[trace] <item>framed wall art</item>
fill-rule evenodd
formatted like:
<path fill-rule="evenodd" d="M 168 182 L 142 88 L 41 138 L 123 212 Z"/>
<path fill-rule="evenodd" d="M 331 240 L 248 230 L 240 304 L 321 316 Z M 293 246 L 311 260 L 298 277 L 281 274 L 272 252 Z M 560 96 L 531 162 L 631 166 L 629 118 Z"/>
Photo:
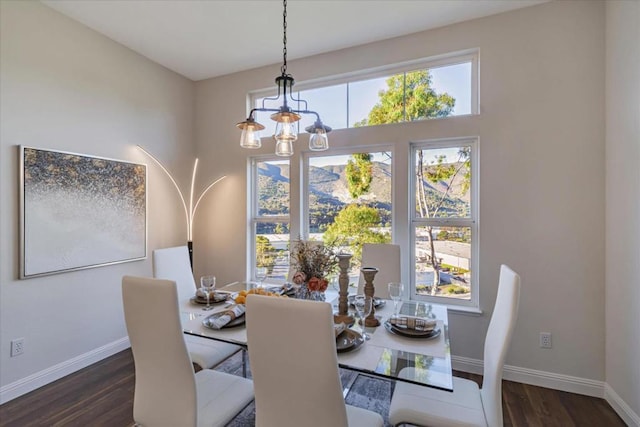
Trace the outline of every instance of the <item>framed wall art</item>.
<path fill-rule="evenodd" d="M 147 176 L 146 165 L 79 154 L 20 146 L 20 182 L 21 260 L 20 279 L 145 259 L 147 251 L 147 215 L 146 210 Z"/>

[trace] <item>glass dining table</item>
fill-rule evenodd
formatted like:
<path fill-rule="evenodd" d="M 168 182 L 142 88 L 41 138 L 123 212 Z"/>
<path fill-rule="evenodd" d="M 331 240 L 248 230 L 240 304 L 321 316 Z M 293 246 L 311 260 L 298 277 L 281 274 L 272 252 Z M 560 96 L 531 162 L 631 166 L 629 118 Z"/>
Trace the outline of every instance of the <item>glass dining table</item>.
<path fill-rule="evenodd" d="M 398 314 L 434 320 L 437 322 L 436 327 L 440 332 L 429 338 L 403 336 L 396 333 L 385 322 L 393 315 L 393 305 L 391 301 L 379 300 L 376 304 L 376 316 L 380 321 L 380 327 L 366 327 L 365 332 L 370 338 L 350 351 L 337 352 L 339 367 L 373 376 L 393 380 L 397 380 L 453 392 L 453 382 L 448 325 L 447 306 L 414 301 L 403 301 Z M 195 304 L 191 301 L 181 301 L 181 311 L 184 333 L 239 345 L 245 348 L 251 344 L 247 340 L 246 329 L 243 323 L 237 326 L 219 329 L 211 329 L 204 326 L 203 321 L 206 317 L 228 309 L 228 304 L 218 304 L 212 311 L 204 311 L 202 305 Z M 219 289 L 223 292 L 238 292 L 250 286 L 245 282 L 235 282 Z M 337 291 L 327 291 L 327 302 L 334 303 L 334 311 L 337 311 Z M 363 332 L 357 323 L 351 328 L 358 332 Z"/>

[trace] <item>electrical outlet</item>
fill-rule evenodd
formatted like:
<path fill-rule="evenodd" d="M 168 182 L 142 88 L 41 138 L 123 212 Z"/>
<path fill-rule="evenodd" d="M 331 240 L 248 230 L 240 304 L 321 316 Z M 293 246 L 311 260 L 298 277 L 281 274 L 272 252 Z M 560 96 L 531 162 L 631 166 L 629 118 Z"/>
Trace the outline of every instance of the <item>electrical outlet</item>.
<path fill-rule="evenodd" d="M 24 352 L 24 338 L 18 338 L 11 341 L 11 352 L 10 356 L 15 357 L 23 354 Z"/>
<path fill-rule="evenodd" d="M 552 334 L 549 332 L 541 332 L 539 337 L 540 343 L 540 347 L 543 348 L 548 348 L 548 349 L 552 348 Z"/>

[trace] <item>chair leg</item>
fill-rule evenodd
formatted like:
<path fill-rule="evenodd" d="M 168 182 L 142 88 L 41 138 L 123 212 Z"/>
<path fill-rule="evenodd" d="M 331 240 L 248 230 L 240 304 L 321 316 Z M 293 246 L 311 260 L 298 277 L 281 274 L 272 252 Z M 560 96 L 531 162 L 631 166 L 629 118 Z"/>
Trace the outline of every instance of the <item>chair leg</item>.
<path fill-rule="evenodd" d="M 247 366 L 246 368 L 247 362 L 247 357 L 246 355 L 247 351 L 246 349 L 242 349 L 242 369 L 243 377 L 246 378 L 247 378 Z"/>

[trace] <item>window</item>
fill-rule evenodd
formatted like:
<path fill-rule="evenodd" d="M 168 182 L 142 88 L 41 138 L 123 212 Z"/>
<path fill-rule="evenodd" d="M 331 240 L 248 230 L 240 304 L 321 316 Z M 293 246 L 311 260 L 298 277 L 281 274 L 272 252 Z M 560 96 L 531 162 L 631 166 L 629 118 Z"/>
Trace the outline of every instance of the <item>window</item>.
<path fill-rule="evenodd" d="M 352 282 L 357 282 L 359 272 L 358 268 L 363 243 L 390 243 L 392 239 L 392 155 L 390 151 L 376 151 L 364 150 L 356 153 L 307 157 L 306 162 L 307 179 L 306 204 L 306 229 L 310 240 L 329 242 L 343 250 L 354 255 L 352 259 Z"/>
<path fill-rule="evenodd" d="M 361 132 L 341 131 L 341 147 L 322 152 L 297 151 L 291 159 L 296 174 L 290 176 L 288 158 L 261 157 L 251 160 L 250 260 L 247 267 L 254 279 L 256 267 L 267 267 L 269 280 L 284 280 L 288 277 L 289 243 L 299 238 L 328 242 L 353 255 L 350 283 L 358 282 L 362 243 L 391 242 L 401 245 L 402 261 L 402 280 L 409 289 L 411 298 L 462 306 L 477 307 L 478 223 L 478 140 L 474 138 L 454 138 L 411 142 L 404 138 L 407 127 L 399 126 L 386 129 L 369 142 L 356 139 Z M 297 97 L 307 100 L 313 110 L 321 112 L 323 121 L 335 130 L 392 123 L 403 123 L 448 116 L 478 114 L 478 55 L 475 50 L 462 53 L 396 65 L 329 79 L 313 85 L 296 85 Z M 271 90 L 252 94 L 252 105 L 262 106 L 262 97 L 275 95 Z M 255 119 L 265 124 L 270 122 L 268 114 Z M 299 122 L 300 130 L 309 125 L 304 116 Z M 425 129 L 427 136 L 431 127 L 426 124 L 410 129 Z M 266 100 L 265 107 L 276 108 L 272 101 Z M 290 181 L 295 193 L 290 193 Z"/>
<path fill-rule="evenodd" d="M 477 141 L 473 139 L 452 140 L 424 142 L 412 144 L 412 183 L 410 219 L 412 259 L 412 297 L 416 299 L 455 300 L 463 305 L 477 305 L 477 241 L 477 198 L 475 186 L 477 179 Z"/>
<path fill-rule="evenodd" d="M 359 72 L 350 77 L 335 79 L 307 89 L 304 84 L 294 86 L 298 91 L 293 95 L 299 99 L 305 99 L 313 110 L 322 112 L 322 121 L 334 129 L 340 129 L 411 121 L 451 116 L 474 114 L 478 114 L 477 101 L 478 56 L 476 51 L 454 54 L 438 59 L 429 59 L 391 66 L 380 70 Z M 280 103 L 265 98 L 274 96 L 276 91 L 272 90 L 259 92 L 252 94 L 252 106 L 257 107 L 278 108 Z M 303 133 L 305 127 L 313 124 L 314 116 L 303 116 L 298 123 L 298 131 Z M 269 113 L 257 112 L 256 121 L 265 124 L 269 123 Z M 304 107 L 290 103 L 291 107 L 295 109 Z"/>
<path fill-rule="evenodd" d="M 252 186 L 250 207 L 251 211 L 252 243 L 251 248 L 250 275 L 255 281 L 255 272 L 257 267 L 265 267 L 267 271 L 267 280 L 272 279 L 285 280 L 288 274 L 289 263 L 290 217 L 289 207 L 290 201 L 289 160 L 261 159 L 251 159 L 251 180 Z"/>

